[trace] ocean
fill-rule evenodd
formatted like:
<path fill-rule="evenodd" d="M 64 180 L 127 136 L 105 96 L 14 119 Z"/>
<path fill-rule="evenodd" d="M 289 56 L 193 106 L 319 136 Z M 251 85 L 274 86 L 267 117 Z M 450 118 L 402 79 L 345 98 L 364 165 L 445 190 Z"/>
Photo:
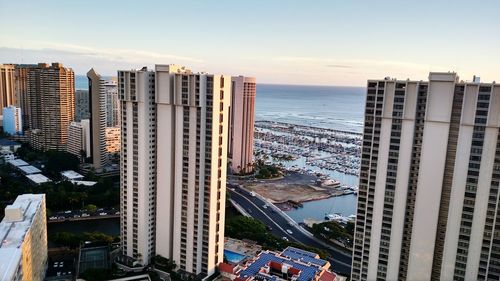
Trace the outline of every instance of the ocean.
<path fill-rule="evenodd" d="M 256 109 L 255 116 L 257 120 L 264 120 L 277 121 L 302 125 L 358 132 L 362 132 L 365 97 L 365 88 L 361 87 L 315 86 L 289 85 L 262 84 L 257 84 Z M 80 90 L 84 90 L 88 89 L 88 81 L 86 76 L 82 75 L 75 75 L 75 89 Z"/>

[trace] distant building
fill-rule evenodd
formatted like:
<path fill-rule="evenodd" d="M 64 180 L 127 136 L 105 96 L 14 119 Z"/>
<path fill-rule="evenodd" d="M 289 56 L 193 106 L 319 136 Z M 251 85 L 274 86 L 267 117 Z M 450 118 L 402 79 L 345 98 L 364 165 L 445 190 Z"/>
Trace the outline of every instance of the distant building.
<path fill-rule="evenodd" d="M 3 110 L 3 131 L 6 133 L 11 135 L 22 134 L 23 130 L 23 125 L 21 109 L 15 106 L 11 105 L 12 106 L 4 107 Z"/>
<path fill-rule="evenodd" d="M 107 89 L 109 89 L 108 82 L 101 77 L 94 69 L 90 69 L 87 74 L 89 82 L 90 113 L 91 117 L 90 122 L 90 128 L 91 152 L 92 164 L 95 169 L 98 170 L 109 164 L 106 148 L 106 107 Z"/>
<path fill-rule="evenodd" d="M 231 158 L 231 170 L 235 173 L 247 173 L 252 171 L 254 138 L 254 122 L 255 108 L 256 86 L 256 80 L 252 77 L 237 76 L 232 78 L 231 96 L 229 146 L 229 158 Z"/>
<path fill-rule="evenodd" d="M 281 252 L 264 251 L 242 264 L 238 264 L 230 261 L 229 257 L 227 262 L 219 264 L 219 271 L 221 275 L 231 280 L 241 281 L 282 280 L 305 281 L 338 281 L 337 275 L 329 270 L 330 266 L 329 262 L 320 258 L 318 254 L 292 247 L 289 247 Z"/>
<path fill-rule="evenodd" d="M 15 67 L 15 105 L 20 108 L 22 113 L 22 119 L 24 128 L 29 129 L 29 122 L 30 124 L 29 117 L 30 107 L 28 97 L 28 72 L 37 67 L 37 64 L 16 64 Z"/>
<path fill-rule="evenodd" d="M 74 74 L 72 69 L 63 67 L 61 63 L 53 63 L 49 65 L 41 63 L 35 68 L 31 69 L 28 73 L 28 95 L 30 126 L 30 130 L 36 130 L 34 139 L 30 137 L 30 141 L 37 141 L 31 145 L 43 150 L 55 149 L 56 150 L 64 150 L 66 147 L 68 127 L 74 120 L 74 116 L 75 112 L 74 108 L 75 104 L 74 97 Z"/>
<path fill-rule="evenodd" d="M 0 276 L 2 281 L 5 280 L 42 281 L 44 279 L 47 263 L 47 231 L 45 199 L 45 194 L 26 194 L 19 195 L 12 205 L 8 205 L 5 209 L 5 216 L 0 225 Z"/>
<path fill-rule="evenodd" d="M 15 95 L 14 76 L 15 68 L 13 64 L 0 64 L 0 108 L 8 107 L 15 104 Z"/>
<path fill-rule="evenodd" d="M 428 81 L 397 80 L 388 78 L 380 80 L 368 80 L 367 88 L 364 129 L 356 224 L 355 229 L 351 280 L 500 280 L 500 213 L 498 208 L 500 192 L 500 84 L 482 83 L 477 78 L 469 82 L 460 81 L 455 73 L 430 72 Z"/>
<path fill-rule="evenodd" d="M 89 94 L 88 90 L 76 90 L 75 95 L 75 121 L 79 122 L 84 119 L 89 119 L 90 121 L 90 109 L 89 98 Z"/>
<path fill-rule="evenodd" d="M 119 153 L 121 148 L 121 131 L 120 127 L 107 127 L 106 130 L 106 149 L 109 155 L 110 154 L 115 153 Z"/>
<path fill-rule="evenodd" d="M 13 153 L 17 151 L 17 149 L 21 147 L 21 143 L 9 140 L 10 139 L 0 139 L 0 151 L 6 151 L 11 152 Z"/>
<path fill-rule="evenodd" d="M 121 167 L 121 235 L 124 255 L 134 258 L 147 265 L 154 254 L 161 255 L 174 261 L 180 270 L 199 276 L 209 276 L 215 273 L 216 267 L 223 260 L 225 195 L 227 159 L 228 111 L 230 103 L 230 76 L 202 73 L 193 73 L 186 68 L 174 65 L 156 65 L 154 71 L 144 69 L 118 72 L 118 79 L 122 113 L 121 132 L 122 136 Z"/>
<path fill-rule="evenodd" d="M 104 80 L 104 90 L 106 94 L 106 127 L 119 127 L 121 123 L 120 116 L 120 105 L 118 92 L 117 87 L 117 82 L 114 80 Z"/>
<path fill-rule="evenodd" d="M 90 124 L 90 122 L 87 118 L 87 120 L 81 120 L 81 122 L 72 122 L 68 128 L 68 137 L 66 151 L 76 156 L 83 162 L 91 156 Z"/>
<path fill-rule="evenodd" d="M 72 170 L 67 170 L 65 171 L 61 171 L 60 173 L 63 179 L 66 180 L 70 181 L 75 180 L 83 180 L 84 178 L 84 176 Z"/>

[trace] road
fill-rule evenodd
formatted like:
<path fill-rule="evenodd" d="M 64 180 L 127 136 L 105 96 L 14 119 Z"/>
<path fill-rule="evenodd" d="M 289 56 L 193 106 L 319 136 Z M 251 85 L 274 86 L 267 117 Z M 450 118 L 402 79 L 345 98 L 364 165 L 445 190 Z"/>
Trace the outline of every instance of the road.
<path fill-rule="evenodd" d="M 329 253 L 331 257 L 329 260 L 330 261 L 332 270 L 341 274 L 350 274 L 351 266 L 351 255 L 345 253 L 333 247 L 327 247 L 322 243 L 318 242 L 316 239 L 305 234 L 297 228 L 301 226 L 298 226 L 294 224 L 290 225 L 287 219 L 281 214 L 270 207 L 264 208 L 267 203 L 256 196 L 252 196 L 246 191 L 237 187 L 233 189 L 227 189 L 230 194 L 232 200 L 233 200 L 247 211 L 252 217 L 261 221 L 267 226 L 272 228 L 271 232 L 278 237 L 286 237 L 290 240 L 293 240 L 303 244 L 324 250 Z M 291 230 L 292 234 L 288 233 L 287 230 Z"/>

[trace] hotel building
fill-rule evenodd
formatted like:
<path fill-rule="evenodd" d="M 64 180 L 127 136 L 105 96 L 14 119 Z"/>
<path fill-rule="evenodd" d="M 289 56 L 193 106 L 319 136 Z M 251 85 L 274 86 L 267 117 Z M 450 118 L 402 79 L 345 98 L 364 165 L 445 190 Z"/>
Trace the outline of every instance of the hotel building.
<path fill-rule="evenodd" d="M 254 122 L 255 108 L 256 86 L 256 80 L 252 77 L 237 76 L 232 78 L 230 115 L 229 156 L 231 159 L 231 170 L 235 173 L 248 173 L 252 171 L 254 138 Z"/>
<path fill-rule="evenodd" d="M 34 136 L 30 136 L 31 146 L 45 150 L 53 149 L 60 150 L 66 149 L 66 144 L 68 127 L 74 119 L 75 110 L 74 93 L 74 73 L 72 69 L 63 67 L 61 63 L 53 63 L 50 66 L 41 62 L 37 67 L 32 68 L 28 73 L 28 98 L 29 108 L 30 130 L 36 130 Z"/>
<path fill-rule="evenodd" d="M 47 263 L 47 238 L 45 194 L 24 194 L 18 196 L 12 205 L 8 205 L 5 209 L 5 217 L 0 223 L 0 280 L 5 281 L 11 280 L 36 281 L 40 281 L 44 280 Z"/>
<path fill-rule="evenodd" d="M 149 263 L 151 257 L 157 254 L 175 261 L 180 270 L 205 277 L 214 273 L 217 265 L 223 261 L 225 198 L 228 122 L 228 111 L 230 100 L 231 77 L 201 73 L 193 73 L 189 70 L 175 65 L 156 65 L 155 71 L 146 70 L 118 71 L 118 81 L 122 112 L 121 191 L 121 210 L 123 250 L 125 255 L 138 259 L 143 264 Z"/>
<path fill-rule="evenodd" d="M 500 229 L 499 210 L 500 154 L 500 86 L 494 83 L 481 83 L 476 78 L 471 82 L 460 81 L 455 73 L 430 73 L 428 81 L 392 80 L 368 80 L 357 217 L 355 229 L 352 280 L 500 280 L 500 251 L 498 233 Z"/>
<path fill-rule="evenodd" d="M 90 133 L 92 166 L 97 170 L 109 164 L 106 148 L 106 104 L 108 84 L 94 69 L 88 71 L 87 75 L 89 83 L 89 94 L 90 114 L 91 128 Z"/>
<path fill-rule="evenodd" d="M 23 126 L 29 129 L 29 117 L 30 107 L 28 99 L 28 72 L 32 69 L 38 66 L 35 64 L 15 64 L 15 73 L 14 77 L 15 83 L 15 105 L 21 109 Z"/>

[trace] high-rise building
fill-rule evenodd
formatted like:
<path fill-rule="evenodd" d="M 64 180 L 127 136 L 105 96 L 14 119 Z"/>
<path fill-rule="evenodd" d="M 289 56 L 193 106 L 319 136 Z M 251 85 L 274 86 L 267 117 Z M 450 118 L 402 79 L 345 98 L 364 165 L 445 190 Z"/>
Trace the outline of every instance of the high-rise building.
<path fill-rule="evenodd" d="M 47 238 L 45 194 L 24 194 L 18 196 L 12 205 L 8 205 L 5 209 L 5 217 L 0 223 L 0 280 L 6 280 L 40 281 L 44 280 L 47 262 Z"/>
<path fill-rule="evenodd" d="M 89 82 L 89 97 L 91 121 L 91 155 L 93 167 L 98 170 L 109 163 L 106 148 L 106 106 L 107 90 L 109 87 L 107 82 L 93 69 L 88 71 L 87 75 Z"/>
<path fill-rule="evenodd" d="M 229 156 L 231 159 L 231 170 L 235 173 L 248 173 L 252 171 L 253 158 L 254 126 L 255 105 L 256 87 L 256 80 L 252 77 L 237 76 L 232 78 L 231 96 L 230 119 L 229 150 Z"/>
<path fill-rule="evenodd" d="M 430 73 L 428 81 L 392 80 L 368 80 L 357 217 L 355 230 L 352 280 L 500 280 L 500 248 L 499 244 L 500 220 L 498 209 L 500 173 L 500 85 L 493 83 L 480 83 L 476 78 L 471 82 L 460 81 L 455 73 Z"/>
<path fill-rule="evenodd" d="M 23 126 L 29 129 L 29 115 L 30 109 L 28 97 L 28 72 L 32 69 L 38 66 L 35 64 L 15 64 L 15 73 L 14 77 L 15 83 L 15 105 L 21 109 Z"/>
<path fill-rule="evenodd" d="M 69 125 L 74 119 L 75 106 L 74 97 L 74 74 L 72 69 L 63 67 L 61 63 L 54 63 L 50 66 L 42 63 L 35 68 L 31 69 L 28 73 L 28 101 L 30 109 L 30 130 L 36 130 L 39 135 L 36 139 L 42 143 L 31 143 L 35 147 L 47 150 L 49 149 L 64 150 L 66 147 L 67 134 Z"/>
<path fill-rule="evenodd" d="M 107 127 L 106 130 L 106 149 L 109 155 L 110 154 L 115 153 L 119 153 L 121 148 L 121 128 L 119 127 Z"/>
<path fill-rule="evenodd" d="M 105 80 L 104 86 L 106 95 L 106 127 L 120 127 L 120 105 L 117 87 L 117 82 L 114 80 Z"/>
<path fill-rule="evenodd" d="M 185 68 L 173 65 L 157 65 L 155 71 L 149 71 L 145 68 L 139 71 L 119 71 L 118 78 L 122 112 L 121 190 L 121 228 L 124 254 L 135 258 L 146 264 L 153 254 L 158 254 L 175 261 L 181 270 L 198 275 L 210 275 L 214 273 L 217 265 L 223 260 L 225 195 L 227 157 L 228 111 L 230 100 L 231 77 L 201 73 L 195 74 Z"/>
<path fill-rule="evenodd" d="M 22 114 L 21 109 L 15 106 L 11 105 L 12 106 L 4 107 L 3 110 L 3 128 L 4 132 L 11 135 L 20 134 L 22 133 L 23 124 L 22 121 Z"/>
<path fill-rule="evenodd" d="M 15 68 L 13 64 L 0 64 L 0 108 L 8 107 L 15 104 L 15 95 L 14 76 Z"/>
<path fill-rule="evenodd" d="M 82 163 L 87 158 L 91 157 L 91 142 L 90 119 L 85 119 L 78 122 L 72 122 L 68 128 L 68 137 L 66 151 L 78 157 Z"/>
<path fill-rule="evenodd" d="M 75 121 L 79 122 L 84 119 L 89 119 L 90 121 L 90 111 L 89 98 L 89 94 L 88 90 L 76 90 L 75 95 Z"/>

